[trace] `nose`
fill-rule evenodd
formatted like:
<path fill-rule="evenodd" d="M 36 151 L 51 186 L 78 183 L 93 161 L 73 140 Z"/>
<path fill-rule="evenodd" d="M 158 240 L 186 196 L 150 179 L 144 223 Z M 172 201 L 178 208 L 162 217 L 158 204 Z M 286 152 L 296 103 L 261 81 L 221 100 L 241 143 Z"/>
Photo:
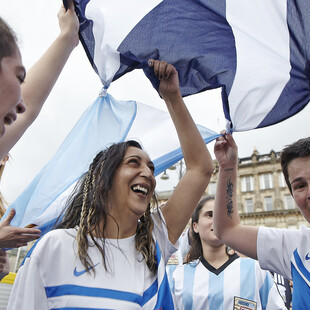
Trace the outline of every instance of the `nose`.
<path fill-rule="evenodd" d="M 152 169 L 146 165 L 145 165 L 141 167 L 140 175 L 145 178 L 149 180 L 154 184 L 156 184 L 156 182 L 154 174 Z"/>
<path fill-rule="evenodd" d="M 141 175 L 144 176 L 148 178 L 153 177 L 153 172 L 147 165 L 143 165 L 145 166 L 142 166 L 141 171 Z"/>
<path fill-rule="evenodd" d="M 21 114 L 25 112 L 26 111 L 26 107 L 22 98 L 18 104 L 17 104 L 16 108 L 16 112 L 19 114 Z"/>

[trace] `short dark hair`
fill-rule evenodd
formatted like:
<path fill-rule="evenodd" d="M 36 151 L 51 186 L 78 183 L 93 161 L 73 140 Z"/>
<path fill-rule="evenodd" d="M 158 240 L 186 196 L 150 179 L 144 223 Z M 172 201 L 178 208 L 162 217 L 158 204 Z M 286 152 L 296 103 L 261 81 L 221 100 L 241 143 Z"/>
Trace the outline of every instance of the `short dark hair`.
<path fill-rule="evenodd" d="M 1 62 L 4 57 L 8 57 L 13 55 L 18 47 L 17 46 L 17 38 L 14 32 L 4 20 L 0 17 L 0 64 L 2 63 Z"/>
<path fill-rule="evenodd" d="M 289 179 L 288 170 L 288 166 L 291 161 L 297 158 L 302 158 L 310 156 L 310 137 L 308 137 L 299 140 L 291 144 L 286 146 L 281 153 L 280 158 L 281 165 L 285 180 L 289 189 L 292 195 L 292 190 Z"/>

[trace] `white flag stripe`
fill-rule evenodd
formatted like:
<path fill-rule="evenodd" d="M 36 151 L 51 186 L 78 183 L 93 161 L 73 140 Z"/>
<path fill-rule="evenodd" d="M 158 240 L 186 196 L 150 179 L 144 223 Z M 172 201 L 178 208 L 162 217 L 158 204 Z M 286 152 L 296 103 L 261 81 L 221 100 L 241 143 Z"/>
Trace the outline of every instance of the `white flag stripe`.
<path fill-rule="evenodd" d="M 91 0 L 86 7 L 86 17 L 93 21 L 93 34 L 95 38 L 95 43 L 94 60 L 100 77 L 104 85 L 109 85 L 120 66 L 119 53 L 117 49 L 120 44 L 136 24 L 151 10 L 163 0 L 154 0 L 142 1 L 138 0 L 124 1 L 119 1 L 117 6 L 116 1 L 104 0 Z M 130 14 L 129 12 L 135 7 L 135 14 Z"/>
<path fill-rule="evenodd" d="M 178 149 L 180 146 L 176 131 L 170 116 L 168 113 L 163 111 L 141 103 L 137 104 L 137 111 L 135 119 L 127 135 L 126 140 L 134 139 L 140 141 L 145 151 L 148 153 L 152 160 L 155 160 L 160 157 L 167 153 L 169 153 L 176 149 Z M 162 137 L 160 143 L 156 143 L 157 137 Z M 156 147 L 154 148 L 155 143 Z"/>
<path fill-rule="evenodd" d="M 231 91 L 229 95 L 231 121 L 234 125 L 237 131 L 249 130 L 258 126 L 274 106 L 283 90 L 290 78 L 289 74 L 291 69 L 290 60 L 289 35 L 286 19 L 287 11 L 286 12 L 287 0 L 272 1 L 268 0 L 254 0 L 246 2 L 242 0 L 232 0 L 226 2 L 227 7 L 226 16 L 228 21 L 232 28 L 235 37 L 237 56 L 237 68 L 235 77 Z"/>

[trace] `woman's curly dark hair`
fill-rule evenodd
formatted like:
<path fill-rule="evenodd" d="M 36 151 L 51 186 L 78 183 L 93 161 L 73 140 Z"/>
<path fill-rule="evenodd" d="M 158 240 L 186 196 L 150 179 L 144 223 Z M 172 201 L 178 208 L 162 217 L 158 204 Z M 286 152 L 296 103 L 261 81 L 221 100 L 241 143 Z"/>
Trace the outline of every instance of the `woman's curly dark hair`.
<path fill-rule="evenodd" d="M 107 218 L 111 216 L 108 207 L 108 194 L 112 184 L 116 170 L 121 165 L 128 147 L 135 147 L 142 149 L 141 145 L 135 141 L 132 140 L 111 145 L 109 148 L 98 153 L 91 164 L 88 171 L 77 185 L 65 208 L 64 215 L 60 217 L 56 228 L 73 228 L 78 226 L 77 238 L 78 252 L 78 256 L 87 270 L 94 264 L 88 254 L 88 248 L 89 246 L 88 237 L 89 235 L 95 245 L 102 254 L 103 264 L 106 270 L 108 270 L 107 266 L 105 248 L 105 243 L 107 224 Z M 135 239 L 135 247 L 142 255 L 152 273 L 157 272 L 156 249 L 152 234 L 154 224 L 151 215 L 151 207 L 150 203 L 145 213 L 138 221 Z M 154 192 L 153 199 L 157 205 L 157 200 Z M 94 273 L 94 269 L 91 269 Z M 116 220 L 112 218 L 117 223 Z"/>

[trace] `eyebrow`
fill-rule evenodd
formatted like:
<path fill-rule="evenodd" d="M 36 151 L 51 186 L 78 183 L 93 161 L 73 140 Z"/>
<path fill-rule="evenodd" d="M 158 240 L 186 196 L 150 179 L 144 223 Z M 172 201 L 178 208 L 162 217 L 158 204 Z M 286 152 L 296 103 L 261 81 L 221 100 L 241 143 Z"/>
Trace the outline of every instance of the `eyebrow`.
<path fill-rule="evenodd" d="M 204 214 L 213 214 L 213 211 L 211 210 L 207 210 L 209 211 L 205 211 Z"/>
<path fill-rule="evenodd" d="M 126 160 L 130 158 L 134 158 L 132 157 L 137 158 L 140 160 L 143 160 L 141 159 L 143 158 L 138 155 L 131 155 L 123 159 Z M 148 164 L 151 164 L 155 167 L 154 163 L 150 160 L 149 162 L 148 160 Z"/>
<path fill-rule="evenodd" d="M 292 184 L 296 182 L 304 181 L 304 178 L 303 177 L 299 177 L 295 179 L 290 183 Z"/>

